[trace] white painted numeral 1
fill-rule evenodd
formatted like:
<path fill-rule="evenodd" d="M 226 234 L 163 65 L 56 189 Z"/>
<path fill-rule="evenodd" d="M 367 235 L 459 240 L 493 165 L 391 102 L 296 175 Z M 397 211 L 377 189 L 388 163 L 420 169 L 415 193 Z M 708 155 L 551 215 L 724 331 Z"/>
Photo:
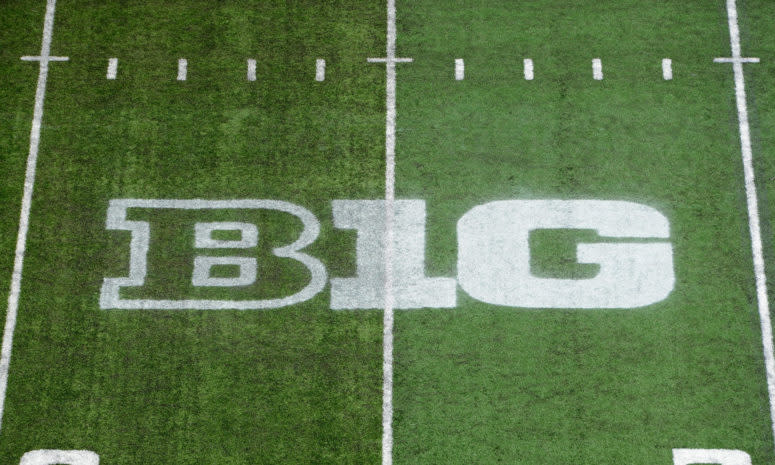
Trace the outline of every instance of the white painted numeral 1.
<path fill-rule="evenodd" d="M 334 224 L 336 228 L 357 230 L 356 255 L 357 267 L 356 278 L 331 278 L 331 309 L 351 309 L 380 308 L 384 306 L 384 271 L 385 267 L 384 246 L 386 230 L 385 223 L 385 200 L 334 200 L 332 204 Z M 456 281 L 452 278 L 425 278 L 425 223 L 426 217 L 424 200 L 396 200 L 394 204 L 394 248 L 393 267 L 395 308 L 450 308 L 456 306 Z"/>
<path fill-rule="evenodd" d="M 577 245 L 577 259 L 579 263 L 600 264 L 599 274 L 591 279 L 553 279 L 536 277 L 530 273 L 529 231 L 541 229 L 593 229 L 606 238 L 669 238 L 669 222 L 659 211 L 645 205 L 623 201 L 587 200 L 509 200 L 492 202 L 475 207 L 462 216 L 457 225 L 459 250 L 458 261 L 458 279 L 461 287 L 474 299 L 497 305 L 533 308 L 636 308 L 661 301 L 671 293 L 675 282 L 670 242 L 581 243 Z"/>
<path fill-rule="evenodd" d="M 673 465 L 753 465 L 750 456 L 745 452 L 738 450 L 716 449 L 673 449 Z"/>
<path fill-rule="evenodd" d="M 21 458 L 20 465 L 99 465 L 99 456 L 95 453 L 91 451 L 81 450 L 36 450 L 25 453 Z"/>

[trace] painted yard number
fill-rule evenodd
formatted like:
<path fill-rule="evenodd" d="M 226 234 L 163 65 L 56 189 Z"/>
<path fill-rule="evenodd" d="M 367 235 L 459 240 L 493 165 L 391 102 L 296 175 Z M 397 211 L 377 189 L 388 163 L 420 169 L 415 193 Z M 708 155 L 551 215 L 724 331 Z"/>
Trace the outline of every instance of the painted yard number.
<path fill-rule="evenodd" d="M 673 465 L 752 465 L 751 458 L 747 453 L 737 450 L 713 449 L 673 449 Z M 59 450 L 38 450 L 25 453 L 19 465 L 99 465 L 100 461 L 98 455 L 92 451 L 76 450 L 67 451 Z"/>
<path fill-rule="evenodd" d="M 474 207 L 463 215 L 457 223 L 458 277 L 425 277 L 425 202 L 421 200 L 399 200 L 394 202 L 393 235 L 393 294 L 396 308 L 448 308 L 456 306 L 457 285 L 476 300 L 503 306 L 535 308 L 637 308 L 658 302 L 668 297 L 674 286 L 673 255 L 667 218 L 653 208 L 633 202 L 598 200 L 516 200 L 496 201 Z M 317 239 L 320 229 L 318 219 L 306 208 L 283 201 L 250 199 L 224 201 L 145 199 L 118 199 L 109 202 L 107 229 L 131 231 L 129 276 L 119 278 L 105 278 L 99 304 L 104 309 L 260 309 L 277 308 L 306 301 L 321 291 L 328 281 L 326 269 L 321 261 L 302 250 Z M 198 210 L 273 210 L 296 216 L 305 227 L 295 242 L 272 250 L 275 256 L 299 262 L 309 271 L 310 279 L 302 289 L 283 298 L 250 300 L 162 299 L 121 299 L 120 288 L 143 286 L 146 278 L 150 231 L 149 221 L 127 221 L 127 211 L 132 208 Z M 331 278 L 331 309 L 363 309 L 380 308 L 384 305 L 385 241 L 385 203 L 381 200 L 334 200 L 332 204 L 334 227 L 357 231 L 355 276 Z M 256 225 L 244 222 L 203 222 L 194 224 L 194 247 L 198 254 L 194 259 L 191 283 L 194 287 L 229 288 L 250 286 L 256 282 L 258 262 L 249 252 L 259 244 L 260 232 Z M 610 238 L 616 241 L 577 244 L 577 262 L 600 266 L 597 275 L 589 279 L 556 279 L 533 276 L 530 269 L 529 233 L 541 229 L 593 229 L 604 238 Z M 219 277 L 212 270 L 225 265 L 236 268 L 236 276 Z M 217 239 L 217 232 L 237 233 L 231 240 Z M 234 255 L 208 254 L 211 249 L 232 250 Z"/>

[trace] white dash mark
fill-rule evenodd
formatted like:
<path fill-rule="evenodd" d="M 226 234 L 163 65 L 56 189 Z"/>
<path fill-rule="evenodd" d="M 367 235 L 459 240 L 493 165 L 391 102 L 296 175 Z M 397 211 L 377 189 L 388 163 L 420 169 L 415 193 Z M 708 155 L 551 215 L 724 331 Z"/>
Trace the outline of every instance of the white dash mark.
<path fill-rule="evenodd" d="M 461 57 L 461 59 L 455 59 L 455 79 L 459 81 L 464 79 L 465 75 L 465 68 L 464 61 Z"/>
<path fill-rule="evenodd" d="M 593 78 L 596 80 L 603 80 L 603 76 L 602 65 L 601 59 L 597 58 L 596 58 L 592 60 L 593 74 Z"/>
<path fill-rule="evenodd" d="M 525 80 L 533 80 L 534 78 L 534 67 L 532 59 L 527 58 L 523 60 L 524 70 L 524 76 Z"/>
<path fill-rule="evenodd" d="M 250 81 L 256 81 L 256 60 L 254 59 L 248 59 L 247 62 L 247 80 Z"/>
<path fill-rule="evenodd" d="M 666 58 L 662 60 L 662 64 L 663 78 L 665 80 L 672 80 L 673 76 L 672 67 L 672 60 L 668 58 Z"/>
<path fill-rule="evenodd" d="M 32 199 L 34 187 L 46 88 L 49 62 L 54 61 L 66 61 L 66 57 L 51 57 L 50 52 L 53 30 L 56 0 L 48 0 L 45 15 L 41 48 L 39 70 L 30 136 L 30 143 L 25 175 L 19 223 L 8 304 L 0 354 L 0 426 L 2 423 L 8 382 L 9 370 L 21 288 L 23 266 L 24 260 Z"/>
<path fill-rule="evenodd" d="M 730 62 L 733 66 L 736 102 L 739 122 L 739 130 L 749 222 L 749 232 L 751 240 L 753 264 L 762 337 L 762 345 L 769 399 L 771 428 L 775 440 L 775 360 L 771 320 L 766 279 L 756 185 L 746 98 L 743 63 L 750 62 L 758 62 L 758 59 L 747 59 L 742 57 L 738 23 L 738 15 L 735 0 L 727 0 L 728 25 L 730 32 L 731 58 L 713 60 L 719 62 Z"/>
<path fill-rule="evenodd" d="M 178 67 L 177 80 L 180 81 L 185 81 L 187 77 L 187 59 L 182 58 L 178 60 Z"/>
<path fill-rule="evenodd" d="M 115 80 L 117 75 L 118 59 L 116 58 L 110 58 L 108 64 L 107 73 L 106 75 L 107 79 L 111 80 Z"/>
<path fill-rule="evenodd" d="M 326 63 L 324 59 L 317 59 L 316 62 L 316 68 L 315 79 L 317 82 L 321 82 L 325 80 L 325 75 Z"/>

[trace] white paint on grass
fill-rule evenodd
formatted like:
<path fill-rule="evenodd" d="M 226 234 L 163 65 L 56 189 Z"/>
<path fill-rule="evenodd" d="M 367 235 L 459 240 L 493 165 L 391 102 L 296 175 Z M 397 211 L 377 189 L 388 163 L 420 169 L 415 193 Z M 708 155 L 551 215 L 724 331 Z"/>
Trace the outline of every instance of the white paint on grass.
<path fill-rule="evenodd" d="M 11 282 L 0 356 L 0 428 L 4 411 L 11 356 L 21 288 L 22 275 L 32 198 L 34 187 L 46 88 L 49 65 L 50 61 L 66 61 L 67 57 L 51 57 L 50 52 L 53 30 L 56 0 L 48 0 L 45 15 L 40 56 L 34 57 L 27 57 L 39 62 L 39 73 L 35 97 L 33 117 L 30 134 L 30 144 L 26 168 L 19 223 Z"/>
<path fill-rule="evenodd" d="M 48 56 L 44 58 L 49 62 L 64 62 L 69 61 L 69 57 L 63 56 Z M 23 61 L 41 61 L 44 57 L 41 55 L 36 56 L 25 56 L 19 57 Z"/>
<path fill-rule="evenodd" d="M 593 77 L 596 80 L 602 80 L 603 78 L 602 64 L 601 59 L 598 58 L 592 59 Z"/>
<path fill-rule="evenodd" d="M 675 284 L 672 245 L 668 242 L 644 243 L 581 243 L 577 245 L 577 263 L 599 264 L 599 273 L 593 279 L 567 279 L 539 278 L 531 274 L 529 236 L 531 231 L 543 229 L 595 229 L 601 236 L 613 238 L 656 238 L 665 239 L 669 237 L 669 222 L 659 211 L 645 205 L 622 201 L 588 200 L 510 200 L 492 202 L 470 209 L 458 222 L 458 278 L 461 287 L 475 299 L 497 305 L 532 308 L 635 308 L 659 302 L 670 294 Z"/>
<path fill-rule="evenodd" d="M 316 70 L 315 79 L 317 82 L 321 82 L 325 80 L 325 75 L 326 63 L 324 59 L 317 59 L 316 62 Z"/>
<path fill-rule="evenodd" d="M 187 59 L 183 58 L 178 59 L 178 63 L 177 80 L 179 81 L 185 81 L 187 78 Z"/>
<path fill-rule="evenodd" d="M 196 287 L 232 287 L 247 286 L 255 283 L 257 275 L 257 260 L 253 257 L 225 256 L 196 256 L 194 259 L 194 268 L 192 278 L 192 285 Z M 212 269 L 218 266 L 235 266 L 239 269 L 236 277 L 212 277 Z"/>
<path fill-rule="evenodd" d="M 385 297 L 383 319 L 383 363 L 382 442 L 382 465 L 392 465 L 393 433 L 392 425 L 393 415 L 393 335 L 394 313 L 393 274 L 395 204 L 395 143 L 396 121 L 396 63 L 411 62 L 411 58 L 396 58 L 396 13 L 395 0 L 387 0 L 387 29 L 386 56 L 382 58 L 368 58 L 367 61 L 373 63 L 382 62 L 386 63 L 386 132 L 385 205 L 385 236 L 384 240 L 385 260 Z"/>
<path fill-rule="evenodd" d="M 455 59 L 454 66 L 455 80 L 459 81 L 464 79 L 465 75 L 465 68 L 464 61 L 461 57 L 461 59 Z"/>
<path fill-rule="evenodd" d="M 252 248 L 257 246 L 258 242 L 258 230 L 255 224 L 242 222 L 203 222 L 195 224 L 195 240 L 194 247 L 199 248 Z M 238 231 L 240 234 L 240 239 L 234 240 L 221 240 L 212 238 L 212 234 L 219 231 Z"/>
<path fill-rule="evenodd" d="M 735 0 L 727 0 L 728 25 L 730 32 L 731 58 L 717 59 L 713 61 L 732 63 L 733 67 L 735 86 L 735 93 L 739 124 L 739 129 L 749 224 L 757 296 L 758 310 L 760 318 L 763 351 L 770 406 L 770 416 L 773 439 L 775 439 L 775 361 L 771 320 L 766 279 L 756 185 L 747 108 L 743 63 L 758 62 L 758 59 L 742 58 L 738 21 L 738 16 Z"/>
<path fill-rule="evenodd" d="M 117 76 L 118 63 L 118 59 L 116 58 L 110 58 L 108 62 L 108 66 L 107 70 L 106 77 L 109 80 L 115 80 Z"/>
<path fill-rule="evenodd" d="M 719 58 L 714 58 L 713 62 L 720 63 L 759 63 L 761 58 L 753 57 L 721 57 Z"/>
<path fill-rule="evenodd" d="M 673 465 L 699 465 L 703 464 L 726 465 L 752 465 L 751 457 L 746 452 L 738 450 L 714 449 L 673 449 Z"/>
<path fill-rule="evenodd" d="M 357 265 L 356 278 L 331 278 L 331 309 L 358 309 L 383 307 L 385 300 L 385 268 L 384 245 L 385 229 L 384 201 L 374 200 L 334 200 L 333 205 L 334 226 L 338 228 L 354 229 L 358 231 L 356 249 Z M 456 280 L 451 278 L 425 278 L 425 225 L 426 219 L 425 200 L 396 200 L 394 204 L 395 209 L 393 233 L 393 302 L 394 308 L 453 308 L 456 304 Z"/>
<path fill-rule="evenodd" d="M 254 59 L 247 59 L 247 80 L 253 82 L 251 81 L 256 81 L 256 60 Z"/>
<path fill-rule="evenodd" d="M 534 65 L 532 59 L 527 58 L 523 60 L 524 75 L 524 79 L 527 80 L 533 80 L 534 78 Z"/>
<path fill-rule="evenodd" d="M 324 288 L 327 279 L 325 266 L 317 259 L 301 251 L 318 237 L 320 230 L 320 223 L 314 215 L 303 207 L 285 201 L 251 199 L 237 200 L 204 200 L 198 199 L 186 200 L 164 199 L 113 199 L 109 204 L 106 229 L 131 231 L 129 276 L 118 278 L 104 278 L 100 296 L 100 309 L 162 309 L 166 310 L 187 309 L 209 309 L 213 310 L 234 309 L 240 310 L 277 308 L 295 304 L 311 299 Z M 154 209 L 210 210 L 225 209 L 260 209 L 282 211 L 300 219 L 304 228 L 298 239 L 291 244 L 273 249 L 273 254 L 278 257 L 291 259 L 302 263 L 310 273 L 310 281 L 303 289 L 293 295 L 274 299 L 248 300 L 220 300 L 198 299 L 174 300 L 140 299 L 121 299 L 119 290 L 124 287 L 138 287 L 144 284 L 147 271 L 147 256 L 150 240 L 150 224 L 146 221 L 127 221 L 127 211 L 132 208 Z M 204 269 L 206 262 L 199 267 Z"/>
<path fill-rule="evenodd" d="M 99 457 L 95 452 L 84 450 L 36 450 L 25 453 L 21 458 L 20 465 L 99 465 L 100 462 Z"/>
<path fill-rule="evenodd" d="M 672 67 L 672 60 L 668 58 L 664 58 L 662 61 L 662 65 L 663 79 L 666 80 L 672 80 L 673 76 Z"/>

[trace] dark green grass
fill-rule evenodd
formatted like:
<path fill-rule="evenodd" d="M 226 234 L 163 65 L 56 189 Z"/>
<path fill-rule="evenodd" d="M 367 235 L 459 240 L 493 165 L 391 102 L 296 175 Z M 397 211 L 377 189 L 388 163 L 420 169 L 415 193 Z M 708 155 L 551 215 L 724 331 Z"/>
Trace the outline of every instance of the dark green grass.
<path fill-rule="evenodd" d="M 384 48 L 384 14 L 381 2 L 144 2 L 116 3 L 59 0 L 52 52 L 71 56 L 71 63 L 52 64 L 13 362 L 0 447 L 0 463 L 17 463 L 25 451 L 42 448 L 95 450 L 106 464 L 143 464 L 374 463 L 379 460 L 381 383 L 381 315 L 377 312 L 330 312 L 327 290 L 302 305 L 270 311 L 176 312 L 102 311 L 97 306 L 103 277 L 127 275 L 129 234 L 105 230 L 107 202 L 114 198 L 259 198 L 287 200 L 309 209 L 322 221 L 321 238 L 307 250 L 324 261 L 332 277 L 353 274 L 354 234 L 332 230 L 330 200 L 338 198 L 378 198 L 383 195 L 384 71 L 364 61 Z M 151 273 L 145 293 L 164 292 L 175 298 L 191 273 L 191 215 L 137 210 L 130 214 L 142 220 L 155 215 Z M 267 214 L 261 227 L 262 256 L 270 245 L 294 241 L 299 225 Z M 262 297 L 303 286 L 306 276 L 284 263 L 296 277 L 259 270 Z M 36 69 L 15 77 L 19 88 L 7 102 L 26 115 L 31 109 Z M 15 160 L 7 197 L 10 218 L 14 217 L 23 166 Z M 315 58 L 328 60 L 326 83 L 314 82 Z M 174 81 L 177 58 L 189 59 L 188 81 Z M 104 79 L 108 57 L 119 57 L 118 80 Z M 245 58 L 258 59 L 258 81 L 245 79 Z M 41 30 L 42 10 L 32 24 L 5 26 Z M 13 135 L 25 144 L 29 126 L 23 123 Z M 15 62 L 2 72 L 14 74 Z"/>
<path fill-rule="evenodd" d="M 455 223 L 468 209 L 488 201 L 515 198 L 586 198 L 631 200 L 656 207 L 670 219 L 677 284 L 668 300 L 642 309 L 593 311 L 510 309 L 479 303 L 460 291 L 457 309 L 400 312 L 396 324 L 396 463 L 644 464 L 669 463 L 672 447 L 746 449 L 757 463 L 772 463 L 773 455 L 743 187 L 731 69 L 712 63 L 712 58 L 730 54 L 724 2 L 586 2 L 571 6 L 564 2 L 500 3 L 417 1 L 399 17 L 399 52 L 416 60 L 399 71 L 398 194 L 400 198 L 424 198 L 429 207 L 428 266 L 430 275 L 455 276 Z M 536 273 L 570 278 L 582 270 L 567 267 L 562 237 L 534 237 Z M 662 81 L 660 61 L 667 56 L 674 60 L 674 81 Z M 536 81 L 522 80 L 522 57 L 535 60 Z M 452 60 L 466 59 L 466 81 L 452 80 Z M 590 60 L 601 56 L 606 80 L 593 81 Z"/>

